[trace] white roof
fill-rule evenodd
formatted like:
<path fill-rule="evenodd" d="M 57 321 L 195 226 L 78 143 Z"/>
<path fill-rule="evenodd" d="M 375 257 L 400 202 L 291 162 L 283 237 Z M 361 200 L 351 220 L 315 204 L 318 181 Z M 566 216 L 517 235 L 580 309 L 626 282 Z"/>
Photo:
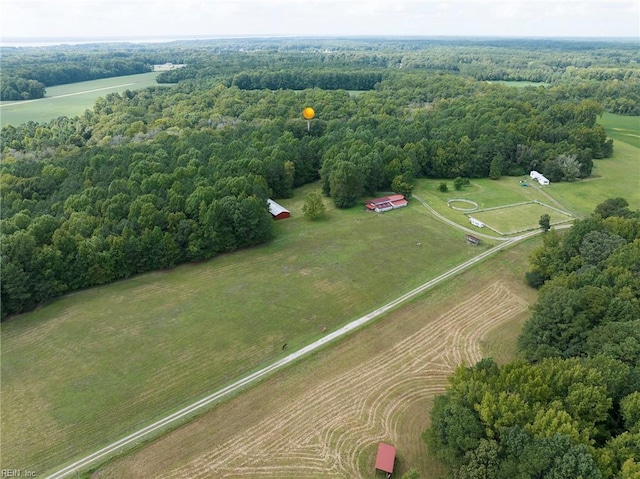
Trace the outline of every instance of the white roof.
<path fill-rule="evenodd" d="M 290 213 L 287 209 L 282 206 L 271 199 L 267 199 L 267 201 L 269 208 L 270 213 L 274 216 L 276 216 L 281 213 L 285 212 Z"/>

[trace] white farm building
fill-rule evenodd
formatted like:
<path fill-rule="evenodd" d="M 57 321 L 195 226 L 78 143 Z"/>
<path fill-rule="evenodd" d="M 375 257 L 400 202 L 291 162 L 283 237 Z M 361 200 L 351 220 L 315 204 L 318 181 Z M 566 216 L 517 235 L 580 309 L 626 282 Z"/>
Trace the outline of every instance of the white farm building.
<path fill-rule="evenodd" d="M 470 216 L 469 215 L 469 220 L 471 224 L 477 227 L 482 228 L 486 225 L 481 221 L 477 219 Z"/>
<path fill-rule="evenodd" d="M 533 179 L 538 180 L 539 184 L 544 186 L 549 185 L 549 181 L 545 176 L 540 173 L 536 171 L 531 171 L 529 176 Z"/>

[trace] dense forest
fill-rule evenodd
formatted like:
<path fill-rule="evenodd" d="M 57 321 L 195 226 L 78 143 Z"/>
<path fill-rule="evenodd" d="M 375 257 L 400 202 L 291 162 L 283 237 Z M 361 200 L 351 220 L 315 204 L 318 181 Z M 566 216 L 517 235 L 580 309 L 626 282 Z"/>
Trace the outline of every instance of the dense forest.
<path fill-rule="evenodd" d="M 11 101 L 37 99 L 45 96 L 46 87 L 78 82 L 147 72 L 152 71 L 155 55 L 151 54 L 137 53 L 128 49 L 116 48 L 106 49 L 102 46 L 81 46 L 73 47 L 65 46 L 61 47 L 39 48 L 33 49 L 2 47 L 0 53 L 2 60 L 2 83 L 0 89 L 0 101 Z"/>
<path fill-rule="evenodd" d="M 0 100 L 15 100 L 41 98 L 48 86 L 149 71 L 152 65 L 169 62 L 189 65 L 186 69 L 168 71 L 159 76 L 158 82 L 172 83 L 188 79 L 204 79 L 230 87 L 235 79 L 250 88 L 318 88 L 367 89 L 372 80 L 391 71 L 408 70 L 453 73 L 483 81 L 522 81 L 543 82 L 557 87 L 563 85 L 567 94 L 577 98 L 597 99 L 609 112 L 630 115 L 640 115 L 640 71 L 637 44 L 633 42 L 584 40 L 468 39 L 437 39 L 433 38 L 383 39 L 362 38 L 350 39 L 257 39 L 253 38 L 170 42 L 165 44 L 97 44 L 32 48 L 1 47 L 0 51 L 3 67 Z M 300 78 L 311 71 L 316 77 L 316 82 Z M 345 70 L 357 71 L 358 75 L 345 76 Z M 247 78 L 240 74 L 248 74 L 252 83 L 246 83 Z"/>
<path fill-rule="evenodd" d="M 637 478 L 640 470 L 640 212 L 630 211 L 624 198 L 615 198 L 600 204 L 591 217 L 579 221 L 563 236 L 553 231 L 545 233 L 543 246 L 533 253 L 527 282 L 541 288 L 538 301 L 518 340 L 522 359 L 500 367 L 488 358 L 471 367 L 459 367 L 446 394 L 437 398 L 431 414 L 432 424 L 424 435 L 432 451 L 451 467 L 454 478 L 549 478 L 564 479 Z"/>
<path fill-rule="evenodd" d="M 502 49 L 490 42 L 360 41 L 229 40 L 162 45 L 130 46 L 123 58 L 144 59 L 143 63 L 184 62 L 188 67 L 164 73 L 176 85 L 107 95 L 79 117 L 3 127 L 0 142 L 2 158 L 1 180 L 2 316 L 25 311 L 66 292 L 185 262 L 205 259 L 227 251 L 268 241 L 274 235 L 265 199 L 290 197 L 294 187 L 317 180 L 338 207 L 352 207 L 361 196 L 396 187 L 407 193 L 416 177 L 493 177 L 524 174 L 536 168 L 553 181 L 574 181 L 591 175 L 594 161 L 610 156 L 614 145 L 596 121 L 616 97 L 634 100 L 627 90 L 638 90 L 637 52 L 625 44 L 538 43 L 538 52 L 524 53 L 530 42 L 506 42 Z M 504 69 L 503 78 L 530 75 L 542 68 L 534 59 L 547 65 L 559 79 L 549 87 L 513 88 L 476 80 L 493 65 Z M 571 68 L 625 73 L 622 78 L 586 79 L 574 85 L 580 75 L 566 72 Z M 86 47 L 73 54 L 86 54 L 85 68 L 107 59 L 108 46 Z M 300 111 L 310 105 L 317 111 L 309 132 Z M 600 90 L 612 89 L 608 105 L 598 100 Z M 46 59 L 60 51 L 42 52 L 42 72 L 48 71 Z M 21 71 L 14 60 L 2 76 Z M 38 61 L 24 61 L 24 68 L 38 69 Z M 462 72 L 475 64 L 476 74 Z"/>

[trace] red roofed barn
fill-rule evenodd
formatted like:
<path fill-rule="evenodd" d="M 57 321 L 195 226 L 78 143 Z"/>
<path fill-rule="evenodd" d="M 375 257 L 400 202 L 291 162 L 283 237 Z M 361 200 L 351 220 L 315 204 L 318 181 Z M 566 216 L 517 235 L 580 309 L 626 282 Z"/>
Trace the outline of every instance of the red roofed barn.
<path fill-rule="evenodd" d="M 288 218 L 291 216 L 290 212 L 285 208 L 271 199 L 267 199 L 269 210 L 275 220 L 278 220 Z"/>
<path fill-rule="evenodd" d="M 366 208 L 372 211 L 378 212 L 383 212 L 407 206 L 408 202 L 402 194 L 398 194 L 385 197 L 378 198 L 371 200 L 365 204 Z"/>
<path fill-rule="evenodd" d="M 383 443 L 379 443 L 375 466 L 375 469 L 387 473 L 387 477 L 390 478 L 393 472 L 395 458 L 396 452 L 396 448 L 391 445 Z"/>

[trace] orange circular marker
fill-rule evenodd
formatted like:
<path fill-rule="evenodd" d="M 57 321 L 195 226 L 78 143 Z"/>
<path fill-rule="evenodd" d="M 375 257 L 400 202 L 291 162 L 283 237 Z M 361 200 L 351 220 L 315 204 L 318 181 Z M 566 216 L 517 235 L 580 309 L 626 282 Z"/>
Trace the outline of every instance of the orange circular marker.
<path fill-rule="evenodd" d="M 314 109 L 310 107 L 307 107 L 303 109 L 302 113 L 303 117 L 307 120 L 310 120 L 314 118 L 315 114 L 315 113 Z"/>

